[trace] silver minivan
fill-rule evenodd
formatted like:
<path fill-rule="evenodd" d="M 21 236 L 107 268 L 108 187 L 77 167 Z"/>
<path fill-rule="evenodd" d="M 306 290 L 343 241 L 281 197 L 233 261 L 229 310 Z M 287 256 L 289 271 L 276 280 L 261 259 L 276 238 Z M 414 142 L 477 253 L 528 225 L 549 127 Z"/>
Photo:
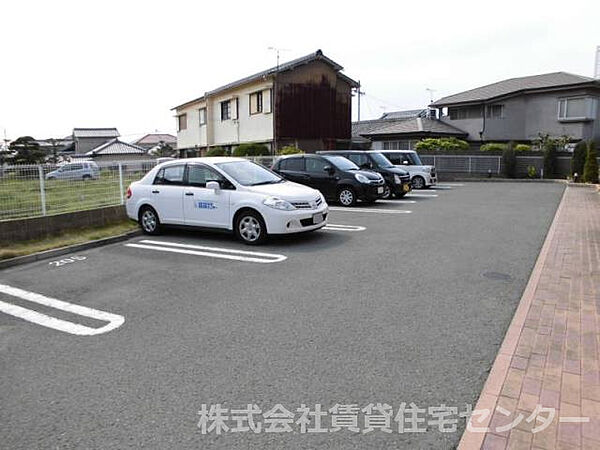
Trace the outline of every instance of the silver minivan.
<path fill-rule="evenodd" d="M 80 162 L 71 162 L 63 165 L 56 170 L 48 173 L 45 177 L 47 180 L 56 179 L 95 179 L 99 178 L 100 169 L 97 163 L 93 161 L 82 161 Z"/>

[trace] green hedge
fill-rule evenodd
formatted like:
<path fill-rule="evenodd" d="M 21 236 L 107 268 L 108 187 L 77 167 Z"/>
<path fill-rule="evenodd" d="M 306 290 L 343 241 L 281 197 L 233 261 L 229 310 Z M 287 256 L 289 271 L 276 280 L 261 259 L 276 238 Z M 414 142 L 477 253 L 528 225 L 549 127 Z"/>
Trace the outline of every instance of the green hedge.
<path fill-rule="evenodd" d="M 233 152 L 233 156 L 239 157 L 248 156 L 267 156 L 270 154 L 269 150 L 267 146 L 263 144 L 249 143 L 244 143 L 235 148 Z"/>
<path fill-rule="evenodd" d="M 207 151 L 205 156 L 211 157 L 222 156 L 228 156 L 226 150 L 221 147 L 214 147 L 212 148 L 211 148 Z"/>
<path fill-rule="evenodd" d="M 453 137 L 454 138 L 430 138 L 424 139 L 416 143 L 415 146 L 416 150 L 434 150 L 448 151 L 465 152 L 469 150 L 469 145 L 466 141 L 458 139 Z"/>
<path fill-rule="evenodd" d="M 597 154 L 594 141 L 589 141 L 587 145 L 587 154 L 585 163 L 584 167 L 583 178 L 584 182 L 589 183 L 598 183 L 599 181 Z"/>
<path fill-rule="evenodd" d="M 279 150 L 278 154 L 280 155 L 284 155 L 299 154 L 304 153 L 304 151 L 294 146 L 284 146 Z"/>

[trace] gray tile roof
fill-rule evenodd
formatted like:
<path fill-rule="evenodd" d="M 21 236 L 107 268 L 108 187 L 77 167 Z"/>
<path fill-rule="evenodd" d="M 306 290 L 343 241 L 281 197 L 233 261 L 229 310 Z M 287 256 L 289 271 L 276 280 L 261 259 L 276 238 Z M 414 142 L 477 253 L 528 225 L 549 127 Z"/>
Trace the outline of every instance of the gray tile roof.
<path fill-rule="evenodd" d="M 411 110 L 397 111 L 387 112 L 382 115 L 380 119 L 405 119 L 419 117 L 424 117 L 427 113 L 427 109 L 414 109 L 416 110 Z"/>
<path fill-rule="evenodd" d="M 413 134 L 430 135 L 444 135 L 465 136 L 468 134 L 462 130 L 439 120 L 419 117 L 410 119 L 382 119 L 369 121 L 355 122 L 352 125 L 352 138 L 390 135 Z"/>
<path fill-rule="evenodd" d="M 73 137 L 77 138 L 84 137 L 98 137 L 115 138 L 121 136 L 116 128 L 74 128 L 72 133 Z"/>
<path fill-rule="evenodd" d="M 169 144 L 176 143 L 178 138 L 170 134 L 158 133 L 152 133 L 144 136 L 138 139 L 133 142 L 134 145 L 151 145 L 158 144 L 162 142 Z"/>
<path fill-rule="evenodd" d="M 315 52 L 288 62 L 281 63 L 278 67 L 276 66 L 222 86 L 206 93 L 205 95 L 172 108 L 172 110 L 179 108 L 188 104 L 203 100 L 207 96 L 213 95 L 251 82 L 265 78 L 280 72 L 288 71 L 317 60 L 320 60 L 331 66 L 338 74 L 338 76 L 345 80 L 353 87 L 358 87 L 358 83 L 340 72 L 343 67 L 324 55 L 320 49 Z"/>
<path fill-rule="evenodd" d="M 123 142 L 115 138 L 91 150 L 86 153 L 87 156 L 110 155 L 135 154 L 145 154 L 146 150 L 142 148 L 135 145 Z"/>
<path fill-rule="evenodd" d="M 530 90 L 563 87 L 594 82 L 599 83 L 598 81 L 591 78 L 563 72 L 555 72 L 546 74 L 509 79 L 448 96 L 440 99 L 431 104 L 431 106 L 437 107 L 460 103 L 475 102 L 479 102 L 489 100 L 495 98 Z"/>

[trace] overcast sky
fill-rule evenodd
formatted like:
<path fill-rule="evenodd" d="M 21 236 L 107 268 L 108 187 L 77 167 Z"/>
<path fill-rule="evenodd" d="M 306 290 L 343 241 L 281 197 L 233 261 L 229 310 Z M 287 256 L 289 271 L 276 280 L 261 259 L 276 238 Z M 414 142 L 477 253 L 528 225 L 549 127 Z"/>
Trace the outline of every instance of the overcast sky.
<path fill-rule="evenodd" d="M 362 99 L 362 119 L 375 118 L 387 111 L 425 107 L 429 101 L 428 88 L 435 89 L 434 99 L 510 77 L 564 71 L 593 77 L 595 49 L 600 43 L 600 1 L 553 2 L 505 0 L 501 2 L 431 0 L 420 2 L 392 1 L 298 1 L 114 1 L 88 2 L 4 0 L 0 5 L 0 134 L 5 129 L 10 140 L 25 134 L 40 138 L 66 136 L 75 127 L 118 127 L 125 141 L 156 130 L 175 134 L 175 121 L 170 108 L 226 83 L 275 65 L 275 53 L 267 47 L 280 47 L 282 62 L 322 49 L 324 54 L 344 66 L 344 73 L 361 83 L 366 94 Z M 356 103 L 352 115 L 356 118 Z"/>

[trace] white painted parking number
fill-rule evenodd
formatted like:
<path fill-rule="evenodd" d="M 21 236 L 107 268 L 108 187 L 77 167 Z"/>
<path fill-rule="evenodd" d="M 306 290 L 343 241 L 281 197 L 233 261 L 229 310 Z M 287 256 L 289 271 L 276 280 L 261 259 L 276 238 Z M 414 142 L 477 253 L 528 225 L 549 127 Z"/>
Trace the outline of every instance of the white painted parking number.
<path fill-rule="evenodd" d="M 71 256 L 73 257 L 65 258 L 60 260 L 54 261 L 49 262 L 49 265 L 56 267 L 59 267 L 68 264 L 80 261 L 86 260 L 88 258 L 85 256 Z"/>

